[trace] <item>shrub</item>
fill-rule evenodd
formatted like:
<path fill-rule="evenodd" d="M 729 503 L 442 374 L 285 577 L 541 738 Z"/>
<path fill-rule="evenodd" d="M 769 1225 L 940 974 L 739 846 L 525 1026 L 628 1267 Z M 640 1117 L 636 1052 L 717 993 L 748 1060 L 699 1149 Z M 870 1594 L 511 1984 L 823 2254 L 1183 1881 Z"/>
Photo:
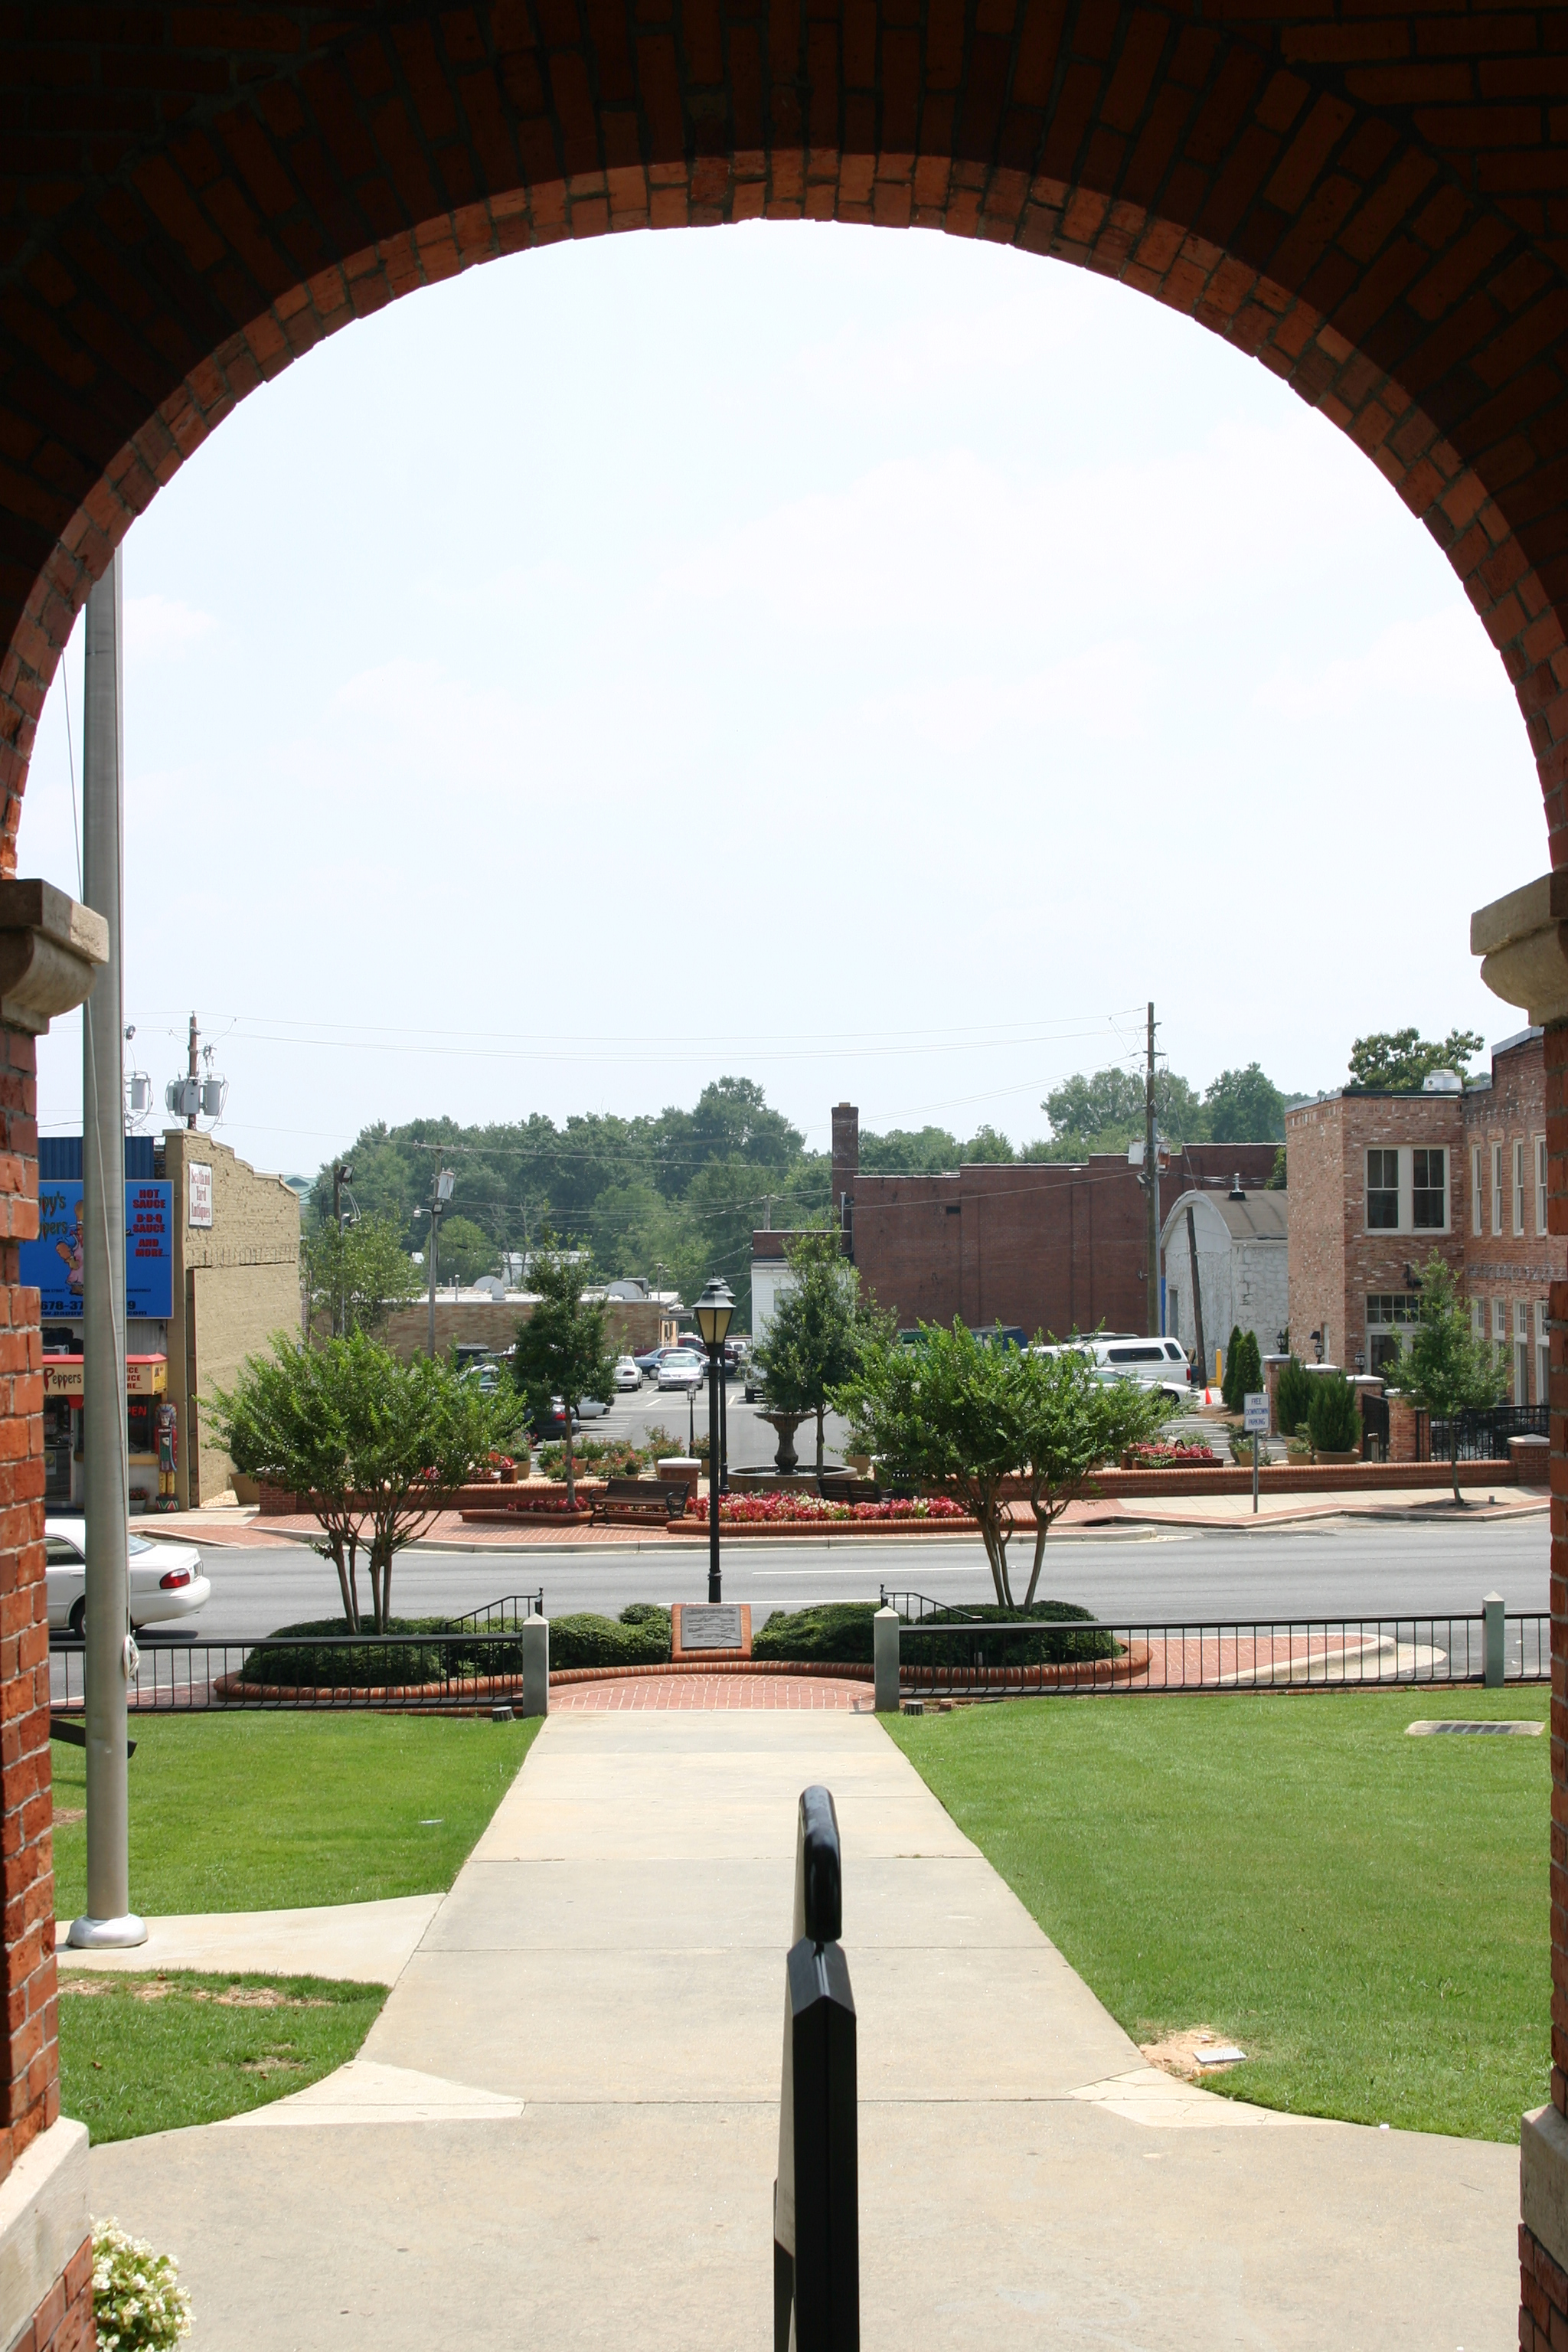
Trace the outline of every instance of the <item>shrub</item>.
<path fill-rule="evenodd" d="M 1295 1355 L 1291 1355 L 1280 1370 L 1276 1399 L 1276 1412 L 1279 1429 L 1289 1436 L 1294 1434 L 1307 1423 L 1316 1381 Z"/>
<path fill-rule="evenodd" d="M 239 1669 L 239 1679 L 245 1684 L 333 1686 L 359 1688 L 435 1680 L 444 1672 L 442 1649 L 414 1643 L 392 1652 L 384 1651 L 372 1636 L 356 1641 L 352 1647 L 325 1646 L 323 1637 L 344 1637 L 350 1630 L 342 1616 L 282 1627 L 249 1652 Z M 388 1621 L 387 1633 L 401 1635 L 426 1635 L 446 1632 L 448 1622 L 441 1618 L 394 1619 Z"/>
<path fill-rule="evenodd" d="M 987 1665 L 1056 1663 L 1118 1654 L 1119 1647 L 1110 1634 L 1100 1632 L 1080 1633 L 1067 1629 L 1091 1618 L 1091 1612 L 1074 1605 L 1047 1601 L 1025 1608 L 983 1604 L 961 1611 L 938 1611 L 922 1622 L 964 1624 L 965 1631 L 948 1639 L 921 1637 L 907 1645 L 906 1661 L 921 1665 L 984 1664 Z M 792 1661 L 870 1664 L 873 1657 L 872 1621 L 878 1605 L 870 1602 L 820 1603 L 793 1612 L 774 1612 L 752 1640 L 753 1655 Z M 1049 1628 L 1037 1635 L 984 1638 L 979 1628 L 988 1622 L 1019 1622 L 1026 1619 Z"/>
<path fill-rule="evenodd" d="M 1237 1381 L 1237 1411 L 1244 1408 L 1246 1394 L 1261 1392 L 1264 1385 L 1261 1350 L 1255 1332 L 1249 1330 L 1242 1336 L 1239 1365 Z"/>
<path fill-rule="evenodd" d="M 1314 1449 L 1324 1452 L 1349 1453 L 1360 1446 L 1361 1419 L 1356 1393 L 1342 1372 L 1335 1371 L 1310 1378 L 1312 1392 L 1307 1423 Z"/>
<path fill-rule="evenodd" d="M 572 1613 L 552 1619 L 549 1629 L 552 1670 L 594 1666 L 668 1664 L 672 1651 L 668 1612 L 656 1609 L 648 1614 L 626 1617 L 620 1622 L 591 1612 Z"/>
<path fill-rule="evenodd" d="M 1242 1409 L 1242 1391 L 1238 1385 L 1238 1375 L 1245 1370 L 1244 1343 L 1239 1326 L 1234 1326 L 1226 1349 L 1224 1372 L 1221 1391 L 1227 1411 L 1237 1412 Z"/>
<path fill-rule="evenodd" d="M 148 2242 L 130 2236 L 111 2219 L 92 2224 L 94 2321 L 100 2352 L 166 2352 L 191 2334 L 191 2300 L 178 2284 L 178 2265 L 173 2256 L 155 2253 Z"/>
<path fill-rule="evenodd" d="M 1218 1458 L 1206 1443 L 1150 1441 L 1129 1448 L 1125 1460 L 1127 1467 L 1135 1469 L 1204 1466 L 1217 1466 Z"/>

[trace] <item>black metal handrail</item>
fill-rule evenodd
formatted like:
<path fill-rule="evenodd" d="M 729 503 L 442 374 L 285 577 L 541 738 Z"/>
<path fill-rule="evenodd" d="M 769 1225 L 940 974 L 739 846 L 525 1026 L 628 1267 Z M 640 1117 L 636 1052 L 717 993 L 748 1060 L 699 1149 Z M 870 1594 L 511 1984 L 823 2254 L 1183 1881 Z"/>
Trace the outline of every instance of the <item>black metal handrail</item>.
<path fill-rule="evenodd" d="M 486 1632 L 497 1626 L 504 1628 L 530 1616 L 543 1616 L 543 1591 L 542 1587 L 535 1592 L 509 1596 L 445 1621 L 453 1631 L 465 1628 Z"/>
<path fill-rule="evenodd" d="M 521 1692 L 522 1660 L 520 1620 L 518 1629 L 419 1634 L 336 1634 L 204 1643 L 138 1637 L 139 1662 L 127 1695 L 132 1712 L 176 1712 L 266 1708 L 451 1708 L 489 1704 Z M 75 1643 L 50 1647 L 50 1703 L 52 1714 L 69 1715 L 84 1706 L 85 1653 Z"/>

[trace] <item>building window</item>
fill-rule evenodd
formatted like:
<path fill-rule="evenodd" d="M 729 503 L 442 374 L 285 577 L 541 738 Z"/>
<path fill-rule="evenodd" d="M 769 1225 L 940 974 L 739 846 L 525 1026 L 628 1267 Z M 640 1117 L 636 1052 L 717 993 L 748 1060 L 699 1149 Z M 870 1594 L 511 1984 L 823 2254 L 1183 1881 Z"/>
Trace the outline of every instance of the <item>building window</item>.
<path fill-rule="evenodd" d="M 1375 1374 L 1382 1373 L 1396 1356 L 1407 1328 L 1419 1321 L 1419 1300 L 1414 1293 L 1367 1294 L 1366 1311 L 1368 1370 Z"/>
<path fill-rule="evenodd" d="M 1478 1343 L 1484 1340 L 1486 1332 L 1485 1308 L 1483 1300 L 1477 1298 L 1472 1301 L 1471 1314 L 1473 1337 Z"/>
<path fill-rule="evenodd" d="M 1547 1327 L 1547 1302 L 1538 1300 L 1534 1306 L 1534 1326 L 1536 1358 L 1537 1405 L 1547 1405 L 1550 1401 L 1550 1351 Z"/>
<path fill-rule="evenodd" d="M 1522 1139 L 1517 1139 L 1513 1146 L 1513 1219 L 1512 1229 L 1515 1236 L 1522 1236 L 1524 1233 L 1525 1192 L 1525 1147 Z"/>
<path fill-rule="evenodd" d="M 1483 1209 L 1482 1151 L 1480 1146 L 1473 1146 L 1471 1153 L 1472 1212 L 1472 1231 L 1477 1236 L 1483 1233 Z"/>
<path fill-rule="evenodd" d="M 1413 1224 L 1415 1229 L 1442 1230 L 1447 1226 L 1446 1151 L 1442 1149 L 1415 1150 L 1413 1155 Z"/>
<path fill-rule="evenodd" d="M 1501 1364 L 1505 1364 L 1508 1343 L 1508 1325 L 1507 1302 L 1501 1298 L 1493 1298 L 1491 1309 L 1491 1337 L 1495 1359 Z"/>
<path fill-rule="evenodd" d="M 1396 1150 L 1370 1150 L 1366 1156 L 1366 1221 L 1368 1229 L 1398 1229 L 1399 1220 L 1398 1153 Z"/>
<path fill-rule="evenodd" d="M 1537 1235 L 1544 1235 L 1547 1230 L 1547 1148 L 1545 1136 L 1539 1136 L 1535 1139 L 1536 1230 Z"/>
<path fill-rule="evenodd" d="M 1513 1402 L 1522 1407 L 1529 1404 L 1530 1337 L 1527 1302 L 1516 1300 L 1514 1307 L 1514 1336 Z"/>
<path fill-rule="evenodd" d="M 1494 1234 L 1501 1234 L 1503 1228 L 1502 1190 L 1502 1144 L 1494 1142 L 1491 1150 L 1491 1184 L 1492 1188 L 1491 1209 L 1491 1230 Z"/>

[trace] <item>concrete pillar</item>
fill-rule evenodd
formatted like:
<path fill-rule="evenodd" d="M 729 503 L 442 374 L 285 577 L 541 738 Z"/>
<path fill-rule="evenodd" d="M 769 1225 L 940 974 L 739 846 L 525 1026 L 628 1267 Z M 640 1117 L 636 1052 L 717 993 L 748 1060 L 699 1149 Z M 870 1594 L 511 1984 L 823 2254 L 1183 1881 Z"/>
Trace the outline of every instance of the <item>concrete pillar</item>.
<path fill-rule="evenodd" d="M 875 1711 L 898 1713 L 900 1706 L 900 1621 L 893 1608 L 882 1607 L 873 1617 L 873 1638 Z"/>
<path fill-rule="evenodd" d="M 1483 1648 L 1484 1684 L 1489 1688 L 1502 1687 L 1505 1675 L 1505 1646 L 1504 1603 L 1502 1596 L 1494 1592 L 1485 1596 L 1483 1602 L 1484 1634 Z"/>
<path fill-rule="evenodd" d="M 521 1627 L 523 1686 L 521 1713 L 524 1718 L 547 1716 L 549 1709 L 549 1621 L 542 1617 L 529 1617 Z"/>

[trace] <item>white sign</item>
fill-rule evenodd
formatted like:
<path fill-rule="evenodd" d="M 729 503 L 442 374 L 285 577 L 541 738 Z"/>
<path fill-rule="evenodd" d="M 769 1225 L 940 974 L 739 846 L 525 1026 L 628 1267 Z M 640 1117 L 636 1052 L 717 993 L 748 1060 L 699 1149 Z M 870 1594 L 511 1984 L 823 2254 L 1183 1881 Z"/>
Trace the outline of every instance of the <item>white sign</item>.
<path fill-rule="evenodd" d="M 188 1225 L 193 1228 L 211 1228 L 214 1223 L 213 1211 L 213 1169 L 208 1163 L 188 1162 L 187 1166 L 188 1179 Z"/>
<path fill-rule="evenodd" d="M 1244 1401 L 1244 1429 L 1247 1433 L 1267 1435 L 1269 1430 L 1269 1402 L 1268 1391 L 1246 1394 Z"/>

